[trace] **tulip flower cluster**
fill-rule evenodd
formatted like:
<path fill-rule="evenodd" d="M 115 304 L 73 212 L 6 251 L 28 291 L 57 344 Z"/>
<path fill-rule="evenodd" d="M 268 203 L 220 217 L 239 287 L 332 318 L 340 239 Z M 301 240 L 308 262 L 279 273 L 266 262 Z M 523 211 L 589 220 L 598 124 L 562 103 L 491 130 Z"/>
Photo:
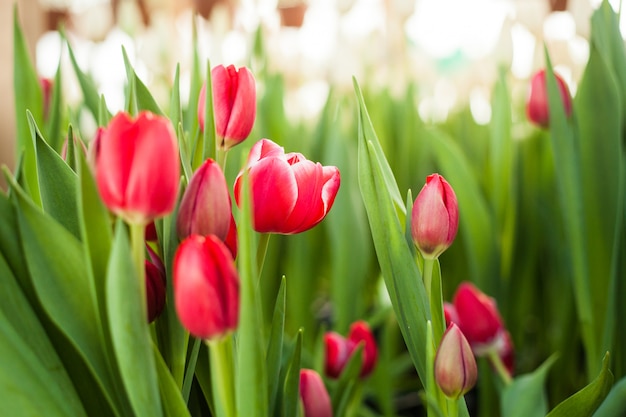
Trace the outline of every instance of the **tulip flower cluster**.
<path fill-rule="evenodd" d="M 375 339 L 367 323 L 361 321 L 353 323 L 346 338 L 335 332 L 327 332 L 324 337 L 325 347 L 325 371 L 328 376 L 332 378 L 338 378 L 341 374 L 345 366 L 355 350 L 360 344 L 363 347 L 360 377 L 364 378 L 370 375 L 376 364 L 378 355 L 378 351 Z"/>

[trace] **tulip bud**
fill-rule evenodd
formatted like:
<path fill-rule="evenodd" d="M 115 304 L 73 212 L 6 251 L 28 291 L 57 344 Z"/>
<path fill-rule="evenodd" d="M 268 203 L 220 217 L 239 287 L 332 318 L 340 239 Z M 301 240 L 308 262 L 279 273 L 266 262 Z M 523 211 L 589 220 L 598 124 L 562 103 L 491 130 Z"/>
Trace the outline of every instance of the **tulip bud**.
<path fill-rule="evenodd" d="M 233 259 L 237 259 L 238 248 L 237 231 L 237 227 L 234 218 L 231 213 L 230 226 L 225 240 L 224 242 L 230 251 Z"/>
<path fill-rule="evenodd" d="M 120 112 L 112 119 L 100 138 L 96 159 L 96 180 L 101 197 L 108 208 L 129 223 L 146 225 L 155 218 L 163 216 L 172 211 L 177 199 L 179 176 L 179 164 L 177 139 L 167 118 L 142 111 L 134 120 L 128 114 Z"/>
<path fill-rule="evenodd" d="M 230 226 L 232 216 L 230 195 L 224 175 L 219 165 L 213 159 L 207 159 L 194 173 L 180 203 L 177 220 L 177 230 L 179 237 L 183 239 L 190 235 L 195 234 L 205 236 L 213 234 L 223 241 L 226 239 Z"/>
<path fill-rule="evenodd" d="M 333 417 L 333 410 L 329 395 L 323 382 L 320 376 L 316 371 L 309 369 L 301 369 L 300 374 L 300 379 L 299 390 L 305 417 Z"/>
<path fill-rule="evenodd" d="M 218 145 L 222 150 L 227 150 L 246 139 L 252 130 L 256 114 L 256 91 L 255 80 L 251 72 L 245 66 L 237 69 L 232 65 L 226 67 L 220 65 L 213 68 L 211 73 L 213 105 L 214 109 L 215 123 Z M 198 116 L 200 127 L 204 131 L 205 117 L 206 83 L 200 91 L 198 105 Z"/>
<path fill-rule="evenodd" d="M 146 260 L 145 263 L 146 285 L 146 291 L 148 314 L 148 321 L 149 323 L 155 320 L 161 313 L 165 305 L 166 293 L 166 279 L 164 271 L 162 270 L 156 265 Z"/>
<path fill-rule="evenodd" d="M 363 344 L 362 359 L 362 364 L 360 377 L 364 378 L 370 375 L 376 364 L 378 355 L 376 342 L 372 333 L 366 322 L 362 321 L 357 321 L 351 327 L 347 339 L 335 332 L 327 332 L 324 337 L 326 353 L 325 371 L 327 375 L 333 378 L 338 378 L 343 370 L 352 354 L 360 344 Z"/>
<path fill-rule="evenodd" d="M 158 241 L 158 236 L 155 223 L 152 221 L 146 225 L 146 227 L 144 235 L 144 239 L 149 242 L 154 242 Z"/>
<path fill-rule="evenodd" d="M 468 282 L 462 282 L 457 289 L 453 302 L 459 317 L 459 322 L 457 323 L 469 342 L 477 356 L 485 355 L 490 349 L 497 349 L 501 346 L 503 335 L 505 331 L 503 323 L 494 300 L 483 293 L 472 284 Z"/>
<path fill-rule="evenodd" d="M 204 236 L 192 235 L 183 241 L 178 248 L 175 255 L 173 269 L 173 280 L 175 304 L 178 317 L 185 328 L 193 335 L 201 339 L 212 340 L 217 339 L 237 328 L 239 315 L 239 278 L 230 252 L 223 242 L 214 235 Z"/>
<path fill-rule="evenodd" d="M 434 370 L 435 378 L 436 382 L 445 395 L 451 398 L 456 399 L 468 392 L 475 385 L 477 378 L 477 367 L 475 359 L 470 346 L 464 335 L 456 324 L 452 323 L 448 327 L 443 336 L 435 357 Z"/>
<path fill-rule="evenodd" d="M 535 73 L 532 77 L 526 107 L 527 116 L 530 121 L 542 127 L 547 127 L 549 124 L 549 104 L 546 80 L 546 71 L 543 69 Z M 572 100 L 566 83 L 556 72 L 554 74 L 564 107 L 565 113 L 569 118 L 572 110 Z"/>
<path fill-rule="evenodd" d="M 453 190 L 446 180 L 438 173 L 427 176 L 426 183 L 416 198 L 412 210 L 412 220 L 411 229 L 414 242 L 425 258 L 434 259 L 439 257 L 453 242 L 458 230 L 458 205 L 456 196 Z"/>
<path fill-rule="evenodd" d="M 340 183 L 340 172 L 335 166 L 326 166 L 307 160 L 303 155 L 296 153 L 285 154 L 284 149 L 268 139 L 262 139 L 251 148 L 246 168 L 251 191 L 254 230 L 261 233 L 271 233 L 292 234 L 304 232 L 321 222 L 333 205 Z M 234 192 L 238 205 L 241 198 L 241 184 L 242 170 L 236 179 Z"/>

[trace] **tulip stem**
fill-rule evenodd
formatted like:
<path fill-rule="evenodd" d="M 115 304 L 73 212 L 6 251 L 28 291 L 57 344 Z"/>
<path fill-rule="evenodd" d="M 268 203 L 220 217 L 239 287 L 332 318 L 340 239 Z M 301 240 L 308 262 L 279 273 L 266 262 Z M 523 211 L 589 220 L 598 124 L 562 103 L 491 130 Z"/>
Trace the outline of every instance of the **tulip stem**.
<path fill-rule="evenodd" d="M 183 399 L 188 403 L 191 387 L 193 380 L 196 365 L 201 343 L 201 338 L 195 338 L 191 353 L 185 374 L 182 390 Z"/>
<path fill-rule="evenodd" d="M 261 233 L 259 239 L 259 243 L 257 249 L 257 269 L 259 280 L 261 275 L 263 268 L 271 235 L 270 233 Z"/>
<path fill-rule="evenodd" d="M 217 340 L 208 341 L 210 360 L 211 383 L 216 417 L 235 417 L 236 415 L 234 382 L 233 377 L 235 373 L 234 366 L 232 335 L 228 334 L 222 338 Z"/>
<path fill-rule="evenodd" d="M 132 256 L 135 267 L 137 278 L 139 280 L 141 297 L 141 301 L 146 321 L 147 323 L 147 307 L 145 275 L 145 225 L 141 224 L 129 224 L 131 249 Z"/>
<path fill-rule="evenodd" d="M 226 171 L 225 170 L 227 151 L 222 148 L 218 145 L 216 148 L 216 161 L 222 170 L 222 171 Z"/>
<path fill-rule="evenodd" d="M 449 399 L 447 402 L 447 416 L 450 417 L 457 417 L 458 415 L 458 403 L 459 399 Z"/>
<path fill-rule="evenodd" d="M 488 359 L 494 368 L 503 383 L 507 386 L 512 383 L 512 378 L 502 360 L 497 351 L 492 349 L 488 354 Z"/>
<path fill-rule="evenodd" d="M 437 282 L 433 283 L 433 272 L 437 259 L 424 258 L 423 267 L 424 284 L 427 296 L 430 306 L 431 319 L 433 326 L 433 332 L 435 347 L 438 346 L 446 326 L 443 317 L 443 304 L 441 290 L 441 279 L 439 273 L 435 278 Z"/>

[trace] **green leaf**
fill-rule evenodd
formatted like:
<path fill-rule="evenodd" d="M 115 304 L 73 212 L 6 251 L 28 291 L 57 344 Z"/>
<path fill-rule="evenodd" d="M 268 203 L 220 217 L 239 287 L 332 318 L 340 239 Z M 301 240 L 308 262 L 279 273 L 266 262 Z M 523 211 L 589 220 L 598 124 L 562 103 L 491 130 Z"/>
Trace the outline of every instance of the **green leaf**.
<path fill-rule="evenodd" d="M 107 119 L 110 119 L 111 115 L 106 107 L 102 108 L 99 94 L 92 78 L 90 77 L 81 70 L 68 40 L 67 44 L 71 63 L 82 91 L 84 102 L 86 106 L 92 114 L 95 120 L 101 121 L 104 120 L 100 117 L 100 113 L 105 114 Z"/>
<path fill-rule="evenodd" d="M 14 4 L 13 15 L 13 46 L 14 50 L 13 77 L 15 104 L 17 142 L 16 149 L 18 155 L 24 153 L 23 170 L 24 179 L 28 185 L 28 189 L 37 205 L 40 205 L 39 190 L 37 179 L 36 154 L 34 138 L 31 134 L 28 121 L 25 112 L 30 111 L 38 124 L 43 123 L 43 102 L 39 79 L 30 58 L 26 41 L 19 23 L 17 4 Z"/>
<path fill-rule="evenodd" d="M 17 277 L 22 288 L 27 288 L 30 284 L 28 277 L 27 267 L 24 256 L 21 250 L 22 246 L 20 240 L 16 214 L 13 206 L 6 195 L 0 192 L 0 252 L 5 258 L 14 276 Z M 34 298 L 34 292 L 29 292 L 27 296 L 29 300 Z"/>
<path fill-rule="evenodd" d="M 183 122 L 182 111 L 180 95 L 180 63 L 176 67 L 172 89 L 171 94 L 169 109 L 169 117 L 173 127 L 177 128 Z"/>
<path fill-rule="evenodd" d="M 41 407 L 59 408 L 67 415 L 86 416 L 77 394 L 67 373 L 45 331 L 18 284 L 3 256 L 0 254 L 0 316 L 2 316 L 2 327 L 4 331 L 10 333 L 10 337 L 2 337 L 3 343 L 10 343 L 8 339 L 13 338 L 17 350 L 12 353 L 3 352 L 0 357 L 0 366 L 3 370 L 2 375 L 6 380 L 0 382 L 0 414 L 5 415 L 18 416 L 21 411 L 15 403 L 15 397 L 38 398 L 37 405 Z M 13 373 L 15 363 L 22 360 L 27 362 L 29 371 Z M 44 392 L 34 386 L 41 382 Z M 15 383 L 26 387 L 16 390 Z M 16 407 L 13 411 L 7 410 Z M 45 400 L 50 397 L 50 402 Z M 6 385 L 12 385 L 11 389 Z"/>
<path fill-rule="evenodd" d="M 132 67 L 124 47 L 122 47 L 122 52 L 126 70 L 127 77 L 129 81 L 129 84 L 135 88 L 131 88 L 132 102 L 136 108 L 133 108 L 133 114 L 137 112 L 146 110 L 158 115 L 163 115 L 162 111 L 151 94 L 148 89 L 138 76 Z"/>
<path fill-rule="evenodd" d="M 593 415 L 595 417 L 616 417 L 623 416 L 626 412 L 626 377 L 624 377 L 614 385 L 608 395 Z"/>
<path fill-rule="evenodd" d="M 36 139 L 37 161 L 37 168 L 39 181 L 41 189 L 42 206 L 45 212 L 55 219 L 77 238 L 80 238 L 80 232 L 77 218 L 76 193 L 76 183 L 77 179 L 76 175 L 60 156 L 57 152 L 48 145 L 42 137 L 33 119 L 29 113 L 29 121 Z"/>
<path fill-rule="evenodd" d="M 160 353 L 157 347 L 153 344 L 153 351 L 155 359 L 157 373 L 161 398 L 164 410 L 164 417 L 183 417 L 190 416 L 189 411 L 180 391 Z"/>
<path fill-rule="evenodd" d="M 356 389 L 356 386 L 360 384 L 359 378 L 362 367 L 363 353 L 364 346 L 361 343 L 351 354 L 340 375 L 335 388 L 332 393 L 331 400 L 336 415 L 344 415 L 347 408 Z"/>
<path fill-rule="evenodd" d="M 301 329 L 297 332 L 295 347 L 293 351 L 291 360 L 287 372 L 284 383 L 284 391 L 282 399 L 283 406 L 282 409 L 284 417 L 296 416 L 298 408 L 300 396 L 299 395 L 299 387 L 301 363 L 302 340 L 303 334 L 303 329 Z"/>
<path fill-rule="evenodd" d="M 280 373 L 282 361 L 285 320 L 286 296 L 286 278 L 283 276 L 276 300 L 273 316 L 270 337 L 267 352 L 267 359 L 268 379 L 269 385 L 268 389 L 269 395 L 269 415 L 273 417 L 278 395 L 278 390 L 280 382 Z"/>
<path fill-rule="evenodd" d="M 237 397 L 237 415 L 251 417 L 267 415 L 268 407 L 266 356 L 266 343 L 263 333 L 262 312 L 260 304 L 261 299 L 257 285 L 258 281 L 255 234 L 252 227 L 251 200 L 247 175 L 243 175 L 241 210 L 238 223 L 238 239 L 239 243 L 238 266 L 240 277 L 240 320 L 238 332 L 236 389 Z"/>
<path fill-rule="evenodd" d="M 121 220 L 117 224 L 106 279 L 106 296 L 110 335 L 115 355 L 124 386 L 135 414 L 141 416 L 163 416 L 158 387 L 157 375 L 149 330 L 146 320 L 146 313 L 143 309 L 144 305 L 140 300 L 144 296 L 144 292 L 140 286 L 145 286 L 145 282 L 139 282 L 133 262 L 127 233 Z"/>
<path fill-rule="evenodd" d="M 591 383 L 556 406 L 546 417 L 584 417 L 592 415 L 605 398 L 611 389 L 613 381 L 613 376 L 609 368 L 609 355 L 607 351 L 604 357 L 600 373 Z"/>
<path fill-rule="evenodd" d="M 61 61 L 60 61 L 56 72 L 51 91 L 51 94 L 46 123 L 46 136 L 51 147 L 58 152 L 62 149 L 63 141 L 63 136 L 61 131 L 62 109 L 63 105 L 62 100 L 62 80 Z"/>
<path fill-rule="evenodd" d="M 105 344 L 100 317 L 98 314 L 92 282 L 83 278 L 88 275 L 81 246 L 77 239 L 53 219 L 42 212 L 26 197 L 22 189 L 8 176 L 14 196 L 22 248 L 27 264 L 32 287 L 40 303 L 44 316 L 41 318 L 51 335 L 52 340 L 72 380 L 85 382 L 75 386 L 88 410 L 99 410 L 96 414 L 119 415 L 118 407 L 125 407 L 123 398 L 112 399 L 116 394 L 114 379 L 108 360 L 106 351 L 102 348 Z"/>
<path fill-rule="evenodd" d="M 211 67 L 210 62 L 207 62 L 205 85 L 206 85 L 204 123 L 204 128 L 202 138 L 202 162 L 208 158 L 216 158 L 216 130 L 214 116 L 214 108 L 212 88 L 211 71 Z"/>
<path fill-rule="evenodd" d="M 506 387 L 502 393 L 501 402 L 502 415 L 509 417 L 541 417 L 545 416 L 548 410 L 548 402 L 546 393 L 544 388 L 548 373 L 552 365 L 556 361 L 556 356 L 552 355 L 538 368 L 534 372 L 516 377 L 511 384 Z"/>

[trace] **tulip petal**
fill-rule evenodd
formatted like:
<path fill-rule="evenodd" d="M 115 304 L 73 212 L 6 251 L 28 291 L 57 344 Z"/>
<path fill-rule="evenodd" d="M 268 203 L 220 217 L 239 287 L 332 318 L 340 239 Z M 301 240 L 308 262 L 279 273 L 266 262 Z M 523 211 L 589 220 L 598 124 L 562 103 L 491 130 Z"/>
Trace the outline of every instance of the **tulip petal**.
<path fill-rule="evenodd" d="M 251 132 L 256 116 L 256 91 L 255 80 L 251 72 L 246 68 L 242 66 L 231 79 L 236 86 L 235 94 L 226 128 L 225 127 L 223 148 L 228 149 L 245 139 Z"/>

